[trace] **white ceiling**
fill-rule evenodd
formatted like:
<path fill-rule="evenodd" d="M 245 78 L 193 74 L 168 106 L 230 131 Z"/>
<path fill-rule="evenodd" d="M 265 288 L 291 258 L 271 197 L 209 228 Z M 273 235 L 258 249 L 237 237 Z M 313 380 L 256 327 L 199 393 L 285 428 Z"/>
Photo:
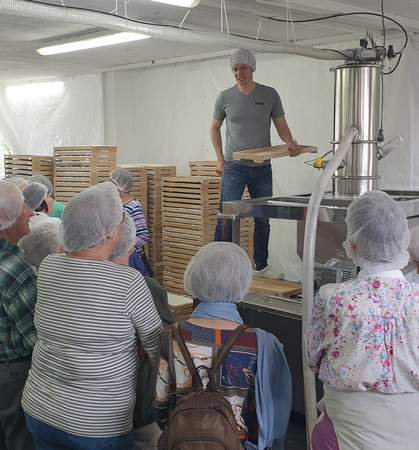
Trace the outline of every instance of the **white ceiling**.
<path fill-rule="evenodd" d="M 0 1 L 0 82 L 14 82 L 89 73 L 121 67 L 129 67 L 155 60 L 205 54 L 227 50 L 219 45 L 188 44 L 154 38 L 121 45 L 47 57 L 38 55 L 35 50 L 46 43 L 70 36 L 94 31 L 95 27 L 74 23 L 62 22 L 44 17 L 32 18 L 6 14 Z M 331 14 L 359 11 L 380 12 L 381 5 L 380 0 L 225 0 L 230 33 L 255 38 L 260 25 L 259 38 L 283 42 L 294 37 L 291 25 L 270 20 L 261 17 L 287 18 L 287 6 L 290 6 L 292 20 L 304 19 Z M 58 6 L 85 8 L 110 13 L 118 6 L 118 15 L 125 17 L 125 3 L 128 18 L 163 25 L 179 26 L 188 10 L 144 0 L 47 0 L 42 3 Z M 381 27 L 381 19 L 368 16 L 346 16 L 319 22 L 294 25 L 297 43 L 309 45 L 324 43 L 331 47 L 335 42 L 362 38 L 368 28 L 379 40 Z M 182 27 L 190 30 L 221 32 L 220 7 L 221 0 L 201 0 L 200 5 L 191 10 Z M 419 0 L 384 0 L 385 13 L 402 23 L 410 33 L 419 33 Z M 391 23 L 386 22 L 389 35 L 394 37 L 401 35 Z M 16 0 L 17 3 L 34 3 Z M 224 19 L 224 34 L 226 28 Z"/>

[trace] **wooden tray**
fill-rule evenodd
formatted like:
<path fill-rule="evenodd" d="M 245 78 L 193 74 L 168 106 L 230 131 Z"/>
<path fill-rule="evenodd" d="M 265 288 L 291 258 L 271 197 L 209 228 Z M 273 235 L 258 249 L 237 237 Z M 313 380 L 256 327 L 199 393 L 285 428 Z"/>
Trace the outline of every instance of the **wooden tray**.
<path fill-rule="evenodd" d="M 253 281 L 250 290 L 251 293 L 266 295 L 276 297 L 288 297 L 292 295 L 300 294 L 302 291 L 302 285 L 299 283 L 290 282 L 283 280 L 278 280 L 270 279 L 259 277 L 253 277 Z"/>
<path fill-rule="evenodd" d="M 262 163 L 267 160 L 272 159 L 289 156 L 288 149 L 288 145 L 276 145 L 278 146 L 256 148 L 252 149 L 237 151 L 233 153 L 233 160 L 248 160 L 252 161 L 256 163 Z M 300 145 L 301 153 L 313 153 L 317 152 L 317 147 L 312 146 Z"/>

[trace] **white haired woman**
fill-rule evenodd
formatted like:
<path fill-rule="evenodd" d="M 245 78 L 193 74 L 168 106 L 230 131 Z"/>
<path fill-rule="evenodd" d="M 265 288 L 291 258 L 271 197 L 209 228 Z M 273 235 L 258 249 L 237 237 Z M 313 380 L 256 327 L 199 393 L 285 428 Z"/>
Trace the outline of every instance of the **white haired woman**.
<path fill-rule="evenodd" d="M 194 298 L 200 301 L 189 320 L 180 322 L 179 327 L 180 335 L 185 342 L 196 367 L 204 365 L 210 368 L 221 347 L 233 336 L 235 331 L 239 333 L 229 353 L 221 364 L 215 377 L 220 381 L 219 389 L 232 407 L 240 440 L 246 449 L 282 449 L 291 407 L 291 382 L 289 369 L 281 345 L 273 335 L 262 330 L 248 328 L 241 332 L 236 331 L 243 322 L 236 305 L 248 293 L 252 279 L 252 269 L 250 261 L 243 249 L 233 243 L 223 242 L 215 242 L 207 245 L 199 250 L 189 263 L 184 276 L 185 288 Z M 170 426 L 169 414 L 173 409 L 178 398 L 190 392 L 192 378 L 176 340 L 172 338 L 173 327 L 168 327 L 162 332 L 159 371 L 156 389 L 155 409 L 159 425 L 165 430 L 159 443 L 159 448 L 166 448 L 167 430 Z M 201 381 L 205 386 L 209 379 L 204 375 Z"/>
<path fill-rule="evenodd" d="M 311 323 L 306 338 L 309 363 L 324 384 L 324 410 L 320 419 L 314 428 L 312 439 L 313 450 L 393 450 L 398 449 L 413 450 L 417 448 L 419 440 L 418 416 L 419 412 L 419 287 L 405 280 L 401 270 L 408 262 L 409 230 L 407 220 L 401 207 L 390 196 L 380 191 L 371 191 L 354 200 L 348 208 L 347 217 L 347 239 L 344 244 L 347 253 L 361 269 L 356 279 L 340 284 L 323 286 L 315 298 Z"/>
<path fill-rule="evenodd" d="M 77 449 L 82 450 L 128 450 L 131 445 L 132 418 L 135 401 L 136 374 L 138 365 L 137 342 L 141 341 L 143 348 L 153 358 L 157 357 L 161 322 L 143 277 L 136 270 L 107 261 L 120 238 L 120 225 L 124 217 L 117 190 L 112 183 L 107 182 L 89 188 L 73 198 L 65 209 L 62 222 L 62 235 L 65 254 L 50 255 L 41 264 L 38 274 L 38 296 L 35 317 L 38 340 L 35 346 L 30 373 L 26 384 L 22 401 L 28 427 L 32 434 L 37 450 Z"/>

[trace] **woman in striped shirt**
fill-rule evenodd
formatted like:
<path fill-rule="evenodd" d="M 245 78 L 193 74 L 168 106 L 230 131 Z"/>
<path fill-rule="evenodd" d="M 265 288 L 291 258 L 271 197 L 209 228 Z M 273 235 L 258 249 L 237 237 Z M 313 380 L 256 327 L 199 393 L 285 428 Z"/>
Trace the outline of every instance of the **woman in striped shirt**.
<path fill-rule="evenodd" d="M 48 256 L 41 264 L 38 280 L 38 298 L 35 315 L 35 322 L 38 338 L 33 354 L 32 365 L 25 388 L 22 403 L 29 429 L 32 433 L 38 450 L 78 449 L 125 450 L 130 448 L 129 434 L 132 428 L 132 418 L 135 399 L 136 374 L 138 361 L 136 343 L 140 340 L 142 346 L 152 359 L 157 356 L 161 322 L 143 277 L 135 270 L 108 261 L 110 254 L 119 241 L 123 213 L 117 191 L 111 183 L 107 182 L 87 189 L 75 197 L 68 205 L 64 213 L 62 225 L 63 244 L 66 254 Z"/>
<path fill-rule="evenodd" d="M 130 171 L 119 167 L 112 172 L 110 179 L 112 183 L 114 183 L 117 188 L 123 205 L 123 209 L 131 216 L 134 221 L 136 229 L 136 235 L 135 252 L 130 256 L 129 265 L 139 271 L 145 276 L 152 277 L 153 275 L 151 268 L 144 252 L 144 245 L 149 242 L 150 238 L 148 229 L 143 209 L 141 203 L 131 195 L 133 187 L 133 177 Z"/>

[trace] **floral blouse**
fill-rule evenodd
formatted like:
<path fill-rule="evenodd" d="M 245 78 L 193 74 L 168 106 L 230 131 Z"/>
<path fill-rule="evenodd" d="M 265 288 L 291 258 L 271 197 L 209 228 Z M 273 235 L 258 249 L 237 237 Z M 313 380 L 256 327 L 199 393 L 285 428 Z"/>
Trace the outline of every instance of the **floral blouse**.
<path fill-rule="evenodd" d="M 375 275 L 365 274 L 361 271 L 357 279 L 340 284 L 326 285 L 321 288 L 314 301 L 312 317 L 306 337 L 308 363 L 326 385 L 341 391 L 372 391 L 389 394 L 419 392 L 419 285 L 406 281 L 400 271 L 390 271 Z"/>

